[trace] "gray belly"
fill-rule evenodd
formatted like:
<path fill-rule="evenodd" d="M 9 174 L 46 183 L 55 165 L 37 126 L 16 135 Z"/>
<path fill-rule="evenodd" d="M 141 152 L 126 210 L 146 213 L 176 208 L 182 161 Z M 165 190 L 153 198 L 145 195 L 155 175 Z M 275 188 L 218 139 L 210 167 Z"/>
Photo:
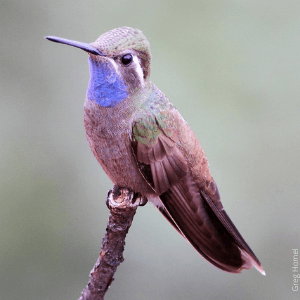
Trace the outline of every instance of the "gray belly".
<path fill-rule="evenodd" d="M 106 173 L 115 185 L 123 187 L 127 187 L 148 197 L 152 195 L 154 196 L 154 192 L 150 187 L 141 174 L 138 168 L 131 146 L 131 129 L 131 120 L 123 120 L 120 115 L 115 115 L 115 113 L 107 108 L 101 108 L 97 105 L 96 107 L 93 103 L 85 103 L 84 123 L 88 142 L 94 155 Z"/>

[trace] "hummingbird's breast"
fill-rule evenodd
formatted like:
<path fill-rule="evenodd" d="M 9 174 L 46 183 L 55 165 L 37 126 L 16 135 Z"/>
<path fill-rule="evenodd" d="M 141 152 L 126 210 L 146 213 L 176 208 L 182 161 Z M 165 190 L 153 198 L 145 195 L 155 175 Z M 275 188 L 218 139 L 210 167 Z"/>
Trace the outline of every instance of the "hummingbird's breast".
<path fill-rule="evenodd" d="M 144 195 L 150 195 L 155 193 L 146 182 L 140 172 L 133 154 L 131 143 L 132 123 L 136 108 L 127 104 L 126 101 L 121 103 L 113 108 L 100 106 L 96 102 L 86 99 L 84 106 L 84 123 L 86 131 L 87 140 L 94 155 L 114 184 L 123 187 L 128 187 L 136 192 L 140 192 Z"/>

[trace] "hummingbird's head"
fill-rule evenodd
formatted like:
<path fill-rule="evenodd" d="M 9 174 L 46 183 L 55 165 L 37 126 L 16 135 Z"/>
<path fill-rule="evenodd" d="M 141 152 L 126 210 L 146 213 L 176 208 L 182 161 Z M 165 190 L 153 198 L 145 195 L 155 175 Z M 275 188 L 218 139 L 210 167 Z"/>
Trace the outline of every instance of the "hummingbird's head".
<path fill-rule="evenodd" d="M 103 53 L 105 57 L 113 59 L 118 66 L 118 69 L 124 77 L 129 77 L 133 76 L 139 78 L 142 74 L 143 80 L 147 80 L 150 74 L 150 68 L 151 58 L 150 45 L 144 34 L 140 30 L 127 27 L 122 27 L 114 29 L 103 34 L 93 43 L 90 44 Z"/>
<path fill-rule="evenodd" d="M 52 41 L 65 44 L 79 48 L 89 53 L 90 79 L 87 94 L 88 99 L 95 102 L 104 107 L 113 107 L 117 104 L 144 87 L 149 78 L 150 72 L 151 55 L 150 50 L 150 44 L 144 35 L 140 30 L 127 27 L 123 27 L 114 29 L 103 34 L 94 42 L 90 44 L 49 36 L 46 38 Z"/>

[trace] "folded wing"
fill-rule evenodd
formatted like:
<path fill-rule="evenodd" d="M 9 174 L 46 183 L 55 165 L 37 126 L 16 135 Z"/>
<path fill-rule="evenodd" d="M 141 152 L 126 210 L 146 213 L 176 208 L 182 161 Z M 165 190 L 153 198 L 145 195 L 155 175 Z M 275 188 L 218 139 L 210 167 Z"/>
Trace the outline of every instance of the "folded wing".
<path fill-rule="evenodd" d="M 254 265 L 263 275 L 264 272 L 259 261 L 240 234 L 223 208 L 217 187 L 214 181 L 206 181 L 199 187 L 195 182 L 191 169 L 187 160 L 180 149 L 176 140 L 176 136 L 168 137 L 153 116 L 152 121 L 148 116 L 146 124 L 144 119 L 138 119 L 133 126 L 133 136 L 132 147 L 140 171 L 146 180 L 160 198 L 163 204 L 159 209 L 169 221 L 193 246 L 201 255 L 214 265 L 223 270 L 234 273 L 239 273 L 243 269 L 249 269 Z"/>

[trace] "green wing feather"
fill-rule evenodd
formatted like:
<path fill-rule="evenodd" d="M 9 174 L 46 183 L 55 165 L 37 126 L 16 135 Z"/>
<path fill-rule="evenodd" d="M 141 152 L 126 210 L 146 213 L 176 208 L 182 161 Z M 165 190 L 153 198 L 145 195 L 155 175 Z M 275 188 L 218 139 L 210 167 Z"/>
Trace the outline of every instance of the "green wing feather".
<path fill-rule="evenodd" d="M 164 206 L 159 209 L 169 221 L 194 247 L 200 254 L 213 264 L 223 270 L 234 273 L 238 273 L 243 269 L 248 269 L 254 266 L 262 273 L 264 272 L 259 261 L 242 237 L 224 210 L 220 200 L 219 192 L 214 181 L 208 181 L 200 188 L 195 182 L 189 164 L 180 147 L 178 136 L 178 123 L 171 127 L 162 114 L 154 115 L 150 112 L 136 118 L 133 124 L 132 133 L 132 147 L 140 171 L 149 184 L 160 198 Z"/>

